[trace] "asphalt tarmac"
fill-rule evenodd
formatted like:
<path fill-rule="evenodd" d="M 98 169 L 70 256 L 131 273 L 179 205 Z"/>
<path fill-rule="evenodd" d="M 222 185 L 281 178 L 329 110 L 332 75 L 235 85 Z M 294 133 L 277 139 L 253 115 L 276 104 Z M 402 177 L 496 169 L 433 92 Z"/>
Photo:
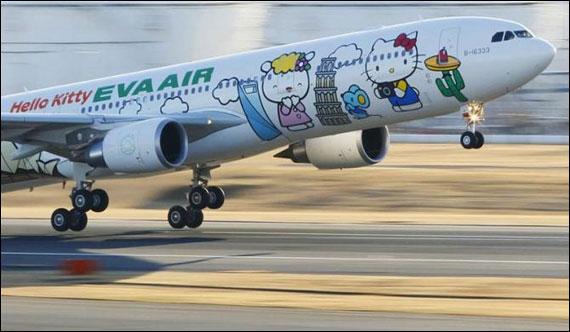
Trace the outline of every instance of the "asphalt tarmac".
<path fill-rule="evenodd" d="M 283 331 L 298 330 L 458 330 L 568 330 L 568 321 L 559 321 L 459 316 L 395 314 L 356 312 L 333 312 L 305 310 L 256 308 L 216 306 L 169 304 L 157 304 L 121 302 L 83 301 L 48 299 L 35 299 L 2 297 L 2 330 L 120 330 L 279 330 Z M 34 319 L 29 319 L 32 311 Z"/>
<path fill-rule="evenodd" d="M 264 270 L 275 272 L 428 276 L 499 276 L 568 278 L 568 227 L 504 227 L 474 226 L 358 225 L 354 224 L 338 225 L 324 224 L 207 222 L 198 230 L 172 230 L 165 221 L 92 220 L 82 233 L 58 233 L 52 230 L 48 220 L 17 220 L 3 219 L 1 227 L 2 239 L 2 270 L 49 269 L 57 266 L 62 260 L 72 258 L 90 258 L 98 261 L 106 271 L 150 271 L 165 270 L 188 271 Z"/>
<path fill-rule="evenodd" d="M 123 272 L 133 275 L 165 270 L 189 271 L 265 270 L 275 272 L 380 275 L 562 277 L 568 279 L 568 227 L 518 227 L 389 225 L 265 223 L 206 222 L 199 230 L 173 230 L 163 221 L 91 220 L 86 230 L 80 233 L 56 233 L 46 220 L 2 219 L 2 287 L 34 285 L 42 284 L 41 276 L 57 267 L 64 259 L 85 258 L 96 260 L 102 268 L 119 278 Z M 2 329 L 240 329 L 257 330 L 342 329 L 387 330 L 453 329 L 568 330 L 568 321 L 458 316 L 326 311 L 169 304 L 157 304 L 2 297 Z M 31 312 L 35 314 L 33 320 L 28 319 Z"/>

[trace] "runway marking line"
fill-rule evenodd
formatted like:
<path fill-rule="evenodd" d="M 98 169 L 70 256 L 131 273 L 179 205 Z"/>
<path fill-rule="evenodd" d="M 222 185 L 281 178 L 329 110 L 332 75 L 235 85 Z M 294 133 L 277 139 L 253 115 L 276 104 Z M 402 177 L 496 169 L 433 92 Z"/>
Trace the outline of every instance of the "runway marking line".
<path fill-rule="evenodd" d="M 39 252 L 1 252 L 1 255 L 8 256 L 43 256 L 66 257 L 126 257 L 149 258 L 185 258 L 208 259 L 260 260 L 287 260 L 310 261 L 348 261 L 371 262 L 406 262 L 429 263 L 454 263 L 509 264 L 527 264 L 550 265 L 569 265 L 569 261 L 534 261 L 530 260 L 526 261 L 506 260 L 485 260 L 477 259 L 469 260 L 447 259 L 431 259 L 383 257 L 372 258 L 366 257 L 319 257 L 297 256 L 251 256 L 229 255 L 202 255 L 180 254 L 143 254 L 121 253 L 61 253 Z"/>
<path fill-rule="evenodd" d="M 568 279 L 531 278 L 467 277 L 401 277 L 301 274 L 257 272 L 184 272 L 161 271 L 138 276 L 128 277 L 104 284 L 105 277 L 98 283 L 91 279 L 90 283 L 66 285 L 2 288 L 2 296 L 147 302 L 156 303 L 179 303 L 298 308 L 349 311 L 399 312 L 416 313 L 559 319 L 568 319 Z"/>

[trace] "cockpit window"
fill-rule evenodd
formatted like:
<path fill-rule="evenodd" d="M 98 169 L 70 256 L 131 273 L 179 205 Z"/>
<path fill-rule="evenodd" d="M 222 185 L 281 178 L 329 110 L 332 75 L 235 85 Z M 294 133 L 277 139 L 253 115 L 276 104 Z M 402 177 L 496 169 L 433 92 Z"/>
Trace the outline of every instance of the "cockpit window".
<path fill-rule="evenodd" d="M 493 43 L 497 42 L 501 42 L 503 39 L 504 32 L 500 31 L 502 32 L 498 32 L 493 35 L 492 40 Z"/>
<path fill-rule="evenodd" d="M 514 31 L 515 35 L 519 38 L 533 38 L 533 36 L 529 31 L 525 30 L 517 30 L 519 31 Z"/>
<path fill-rule="evenodd" d="M 506 31 L 504 39 L 504 41 L 507 41 L 515 38 L 515 36 L 513 32 L 511 31 Z"/>

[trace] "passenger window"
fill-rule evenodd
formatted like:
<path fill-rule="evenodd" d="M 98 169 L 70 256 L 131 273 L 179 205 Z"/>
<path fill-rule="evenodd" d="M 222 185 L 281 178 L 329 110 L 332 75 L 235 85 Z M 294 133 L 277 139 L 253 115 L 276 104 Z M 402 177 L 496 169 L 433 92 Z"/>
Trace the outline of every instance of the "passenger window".
<path fill-rule="evenodd" d="M 498 32 L 493 35 L 492 39 L 492 43 L 499 42 L 501 42 L 503 39 L 504 32 L 500 31 L 502 32 Z"/>
<path fill-rule="evenodd" d="M 533 38 L 533 36 L 529 31 L 525 30 L 517 30 L 519 31 L 514 31 L 515 35 L 519 38 Z"/>
<path fill-rule="evenodd" d="M 507 41 L 515 38 L 515 36 L 513 32 L 511 31 L 506 31 L 504 39 L 504 41 Z"/>

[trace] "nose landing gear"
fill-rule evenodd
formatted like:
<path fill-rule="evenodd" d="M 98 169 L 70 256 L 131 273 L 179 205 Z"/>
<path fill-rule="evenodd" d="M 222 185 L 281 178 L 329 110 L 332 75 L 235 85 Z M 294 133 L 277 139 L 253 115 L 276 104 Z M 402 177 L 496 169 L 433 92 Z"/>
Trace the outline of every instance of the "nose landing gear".
<path fill-rule="evenodd" d="M 476 126 L 484 121 L 485 111 L 484 104 L 480 102 L 472 101 L 465 106 L 466 108 L 465 112 L 463 113 L 463 117 L 466 123 L 467 130 L 461 136 L 460 142 L 464 149 L 480 149 L 484 145 L 485 141 L 484 135 L 481 132 L 476 130 Z"/>
<path fill-rule="evenodd" d="M 187 200 L 189 205 L 185 208 L 179 205 L 173 206 L 169 211 L 167 220 L 170 226 L 175 229 L 180 229 L 186 226 L 193 229 L 200 227 L 203 223 L 204 217 L 203 209 L 207 208 L 214 209 L 218 209 L 222 207 L 225 201 L 225 193 L 221 188 L 214 186 L 208 186 L 208 182 L 211 178 L 210 170 L 215 167 L 195 167 L 194 170 L 191 190 L 187 194 Z"/>

